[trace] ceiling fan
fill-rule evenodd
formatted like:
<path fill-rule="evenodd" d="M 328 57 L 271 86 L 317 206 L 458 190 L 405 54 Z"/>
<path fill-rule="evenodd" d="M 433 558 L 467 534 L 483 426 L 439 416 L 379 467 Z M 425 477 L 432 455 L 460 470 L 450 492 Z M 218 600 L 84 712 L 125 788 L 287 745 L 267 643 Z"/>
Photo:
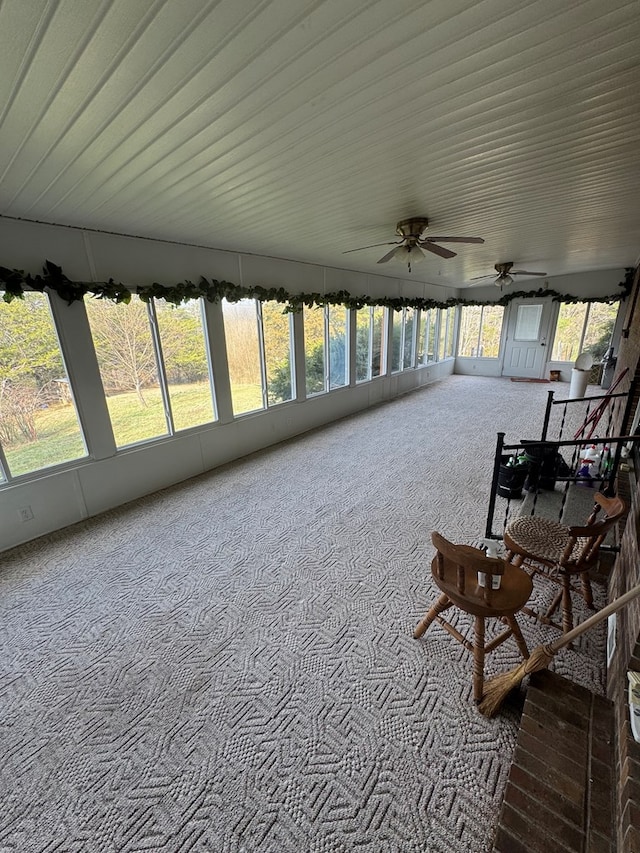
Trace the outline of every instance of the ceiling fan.
<path fill-rule="evenodd" d="M 492 274 L 472 278 L 471 281 L 479 281 L 494 277 L 494 284 L 500 287 L 510 285 L 514 280 L 512 276 L 517 275 L 542 276 L 546 276 L 547 272 L 534 272 L 523 270 L 512 270 L 513 262 L 495 263 L 495 269 L 498 274 L 496 277 Z M 469 285 L 473 287 L 478 285 Z"/>
<path fill-rule="evenodd" d="M 428 219 L 424 217 L 413 217 L 398 222 L 396 226 L 396 233 L 401 239 L 397 241 L 376 244 L 346 251 L 343 254 L 386 245 L 391 245 L 395 247 L 376 262 L 385 264 L 393 258 L 406 262 L 411 273 L 411 263 L 417 263 L 425 258 L 425 250 L 446 259 L 455 257 L 457 253 L 437 244 L 441 242 L 466 243 L 484 243 L 484 239 L 479 237 L 427 237 L 423 236 L 428 226 Z"/>

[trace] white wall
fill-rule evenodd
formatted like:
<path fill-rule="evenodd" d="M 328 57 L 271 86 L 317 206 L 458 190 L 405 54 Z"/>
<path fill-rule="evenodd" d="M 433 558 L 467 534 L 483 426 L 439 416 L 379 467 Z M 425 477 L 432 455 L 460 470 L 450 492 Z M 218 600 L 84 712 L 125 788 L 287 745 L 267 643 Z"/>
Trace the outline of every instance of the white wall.
<path fill-rule="evenodd" d="M 189 430 L 182 434 L 117 451 L 115 445 L 83 305 L 68 306 L 53 295 L 52 305 L 76 395 L 77 408 L 89 441 L 90 459 L 0 488 L 0 551 L 194 476 L 245 455 L 382 402 L 449 375 L 453 370 L 453 359 L 414 370 L 386 376 L 309 399 L 281 404 L 271 409 Z M 403 280 L 200 248 L 4 219 L 0 218 L 0 240 L 3 266 L 39 274 L 46 259 L 60 265 L 67 276 L 75 280 L 100 281 L 111 277 L 126 284 L 173 284 L 186 279 L 198 281 L 201 275 L 245 285 L 282 286 L 293 292 L 346 290 L 355 294 L 432 297 L 441 300 L 456 296 L 456 290 Z M 19 510 L 28 506 L 35 517 L 22 523 Z M 218 401 L 220 412 L 232 412 L 229 398 Z M 216 381 L 216 391 L 228 395 L 228 382 Z M 214 316 L 221 306 L 206 306 Z"/>

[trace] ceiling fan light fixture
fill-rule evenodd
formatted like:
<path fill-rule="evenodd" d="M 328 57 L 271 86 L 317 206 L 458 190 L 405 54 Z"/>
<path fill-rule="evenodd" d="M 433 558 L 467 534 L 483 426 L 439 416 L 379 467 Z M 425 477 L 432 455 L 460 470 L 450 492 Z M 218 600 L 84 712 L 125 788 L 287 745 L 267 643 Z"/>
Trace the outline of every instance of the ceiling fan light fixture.
<path fill-rule="evenodd" d="M 425 252 L 417 245 L 402 245 L 396 251 L 395 258 L 407 264 L 410 273 L 411 271 L 411 265 L 421 262 L 426 256 Z"/>
<path fill-rule="evenodd" d="M 495 284 L 499 286 L 507 286 L 512 284 L 514 280 L 512 276 L 505 273 L 498 276 L 495 281 Z"/>

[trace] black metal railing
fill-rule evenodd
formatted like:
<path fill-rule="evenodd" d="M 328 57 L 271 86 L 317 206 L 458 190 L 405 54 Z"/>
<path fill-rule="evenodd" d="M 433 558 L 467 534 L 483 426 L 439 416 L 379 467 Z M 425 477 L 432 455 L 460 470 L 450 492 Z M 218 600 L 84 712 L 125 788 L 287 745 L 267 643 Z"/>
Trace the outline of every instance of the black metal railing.
<path fill-rule="evenodd" d="M 494 521 L 501 470 L 504 466 L 503 459 L 517 459 L 524 454 L 529 460 L 529 481 L 526 488 L 533 494 L 530 515 L 535 513 L 540 480 L 545 478 L 553 481 L 553 489 L 557 483 L 565 483 L 559 509 L 559 517 L 563 515 L 571 483 L 581 483 L 580 464 L 585 455 L 586 445 L 602 447 L 595 471 L 587 475 L 590 484 L 606 494 L 613 494 L 623 447 L 628 443 L 640 441 L 639 435 L 611 436 L 552 441 L 548 439 L 535 441 L 521 440 L 514 444 L 505 444 L 505 432 L 497 433 L 497 438 L 485 533 L 485 538 L 502 539 L 502 534 L 494 532 Z M 511 498 L 507 498 L 504 522 L 505 528 L 509 518 Z M 560 451 L 571 448 L 571 458 L 568 463 Z"/>
<path fill-rule="evenodd" d="M 626 392 L 614 393 L 628 372 L 626 368 L 616 378 L 605 394 L 589 397 L 555 400 L 553 390 L 549 391 L 543 421 L 541 436 L 538 441 L 521 440 L 516 444 L 505 445 L 505 433 L 498 433 L 488 508 L 485 538 L 501 539 L 493 530 L 499 482 L 505 458 L 517 460 L 523 453 L 529 460 L 527 490 L 533 492 L 533 499 L 530 503 L 530 512 L 535 515 L 540 482 L 546 477 L 554 490 L 556 483 L 565 483 L 559 510 L 559 521 L 565 511 L 571 483 L 586 482 L 579 471 L 588 446 L 594 446 L 599 457 L 594 476 L 589 472 L 590 485 L 599 485 L 599 489 L 611 495 L 614 491 L 623 448 L 627 442 L 640 442 L 640 436 L 614 435 L 614 431 L 629 424 L 638 381 L 634 375 Z M 510 514 L 511 492 L 508 488 L 501 493 L 507 498 L 503 527 L 507 524 Z M 559 412 L 553 425 L 558 436 L 554 439 L 549 438 L 552 416 L 555 411 Z M 574 426 L 577 421 L 579 425 L 571 438 L 563 437 L 569 423 Z M 561 454 L 568 448 L 572 449 L 569 462 Z M 580 405 L 585 408 L 580 418 L 575 417 Z"/>

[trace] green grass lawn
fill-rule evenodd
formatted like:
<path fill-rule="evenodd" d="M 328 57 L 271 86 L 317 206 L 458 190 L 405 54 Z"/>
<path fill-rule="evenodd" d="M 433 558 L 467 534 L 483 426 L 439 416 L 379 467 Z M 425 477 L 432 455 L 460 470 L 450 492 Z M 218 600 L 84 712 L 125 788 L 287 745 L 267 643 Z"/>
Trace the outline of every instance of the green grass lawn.
<path fill-rule="evenodd" d="M 85 456 L 86 452 L 73 406 L 61 403 L 39 411 L 34 415 L 38 440 L 31 442 L 17 442 L 4 448 L 11 473 L 15 476 Z M 167 434 L 162 398 L 159 388 L 143 391 L 145 405 L 142 405 L 135 392 L 116 395 L 106 398 L 117 446 L 119 447 Z M 187 385 L 175 385 L 170 388 L 171 404 L 176 431 L 213 421 L 213 410 L 209 385 L 204 382 Z M 236 385 L 232 387 L 234 414 L 262 408 L 262 395 L 260 385 Z"/>

